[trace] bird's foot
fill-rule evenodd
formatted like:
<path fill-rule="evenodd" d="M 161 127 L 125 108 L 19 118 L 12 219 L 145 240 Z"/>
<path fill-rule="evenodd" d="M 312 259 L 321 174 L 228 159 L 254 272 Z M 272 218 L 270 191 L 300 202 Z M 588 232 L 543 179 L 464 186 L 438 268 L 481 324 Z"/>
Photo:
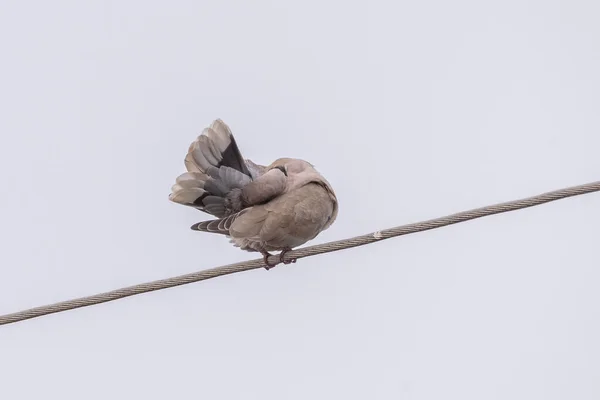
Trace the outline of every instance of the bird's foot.
<path fill-rule="evenodd" d="M 274 263 L 273 264 L 269 263 L 268 258 L 273 255 L 265 251 L 262 251 L 263 259 L 265 264 L 264 269 L 269 270 L 274 267 L 280 263 L 287 264 L 295 263 L 298 260 L 294 258 L 286 261 L 284 258 L 286 253 L 292 250 L 291 248 L 285 248 L 280 252 L 279 257 L 279 261 Z"/>
<path fill-rule="evenodd" d="M 271 254 L 265 251 L 262 251 L 264 261 L 265 265 L 264 267 L 267 271 L 276 266 L 280 262 L 276 262 L 273 264 L 269 263 L 268 258 L 269 256 L 273 256 Z"/>
<path fill-rule="evenodd" d="M 279 255 L 280 262 L 286 264 L 296 263 L 297 259 L 293 258 L 287 261 L 284 260 L 284 257 L 286 253 L 292 250 L 291 248 L 285 248 L 287 249 L 283 249 Z"/>

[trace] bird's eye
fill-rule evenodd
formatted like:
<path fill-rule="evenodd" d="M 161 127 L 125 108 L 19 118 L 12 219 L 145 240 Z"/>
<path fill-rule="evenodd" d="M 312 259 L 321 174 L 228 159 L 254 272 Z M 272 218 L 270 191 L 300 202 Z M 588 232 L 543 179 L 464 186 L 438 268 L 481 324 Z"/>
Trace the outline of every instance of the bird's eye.
<path fill-rule="evenodd" d="M 282 172 L 287 178 L 288 174 L 287 176 L 287 171 L 285 167 L 283 166 L 276 166 L 278 167 L 274 167 L 282 171 Z"/>

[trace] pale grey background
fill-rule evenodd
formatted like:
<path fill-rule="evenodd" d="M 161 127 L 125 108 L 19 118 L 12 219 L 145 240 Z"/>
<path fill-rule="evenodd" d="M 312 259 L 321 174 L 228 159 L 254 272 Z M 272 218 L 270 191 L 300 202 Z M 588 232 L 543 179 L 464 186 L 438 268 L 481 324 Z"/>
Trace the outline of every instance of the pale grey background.
<path fill-rule="evenodd" d="M 0 314 L 256 257 L 235 249 L 222 237 L 192 232 L 189 226 L 207 216 L 167 201 L 171 183 L 184 170 L 183 158 L 190 142 L 216 117 L 229 123 L 245 156 L 265 164 L 282 155 L 309 159 L 332 182 L 340 200 L 339 220 L 311 245 L 600 179 L 600 4 L 596 1 L 294 1 L 2 1 L 0 5 L 0 95 L 2 144 L 0 161 L 2 244 L 0 255 Z M 600 196 L 595 194 L 303 260 L 290 267 L 254 271 L 0 327 L 0 385 L 3 399 L 600 399 Z"/>

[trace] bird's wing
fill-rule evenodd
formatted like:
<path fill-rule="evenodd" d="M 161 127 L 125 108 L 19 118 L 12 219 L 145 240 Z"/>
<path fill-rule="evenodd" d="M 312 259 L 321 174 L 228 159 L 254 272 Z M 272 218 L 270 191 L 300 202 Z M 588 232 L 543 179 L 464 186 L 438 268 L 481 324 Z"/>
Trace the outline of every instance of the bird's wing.
<path fill-rule="evenodd" d="M 197 139 L 191 143 L 185 158 L 185 164 L 189 172 L 201 172 L 210 174 L 212 168 L 218 168 L 222 166 L 227 166 L 251 178 L 251 174 L 239 149 L 230 128 L 221 120 L 217 119 L 197 137 Z"/>
<path fill-rule="evenodd" d="M 185 165 L 188 171 L 178 177 L 169 197 L 171 201 L 196 208 L 220 218 L 239 212 L 242 208 L 232 206 L 227 198 L 237 189 L 241 189 L 263 175 L 266 168 L 243 158 L 229 127 L 222 120 L 217 119 L 191 144 L 185 159 Z"/>
<path fill-rule="evenodd" d="M 193 225 L 190 229 L 208 232 L 228 234 L 231 226 L 236 220 L 243 219 L 242 225 L 245 226 L 243 235 L 250 235 L 258 234 L 258 231 L 254 233 L 254 228 L 261 225 L 267 215 L 264 205 L 271 201 L 280 197 L 285 190 L 287 177 L 283 171 L 276 168 L 265 173 L 255 180 L 250 182 L 239 189 L 235 189 L 229 192 L 224 198 L 224 204 L 225 208 L 230 205 L 232 210 L 238 210 L 232 213 L 227 213 L 222 217 L 216 220 L 208 221 L 204 221 Z M 210 195 L 202 200 L 212 200 Z M 211 204 L 205 207 L 212 207 Z"/>

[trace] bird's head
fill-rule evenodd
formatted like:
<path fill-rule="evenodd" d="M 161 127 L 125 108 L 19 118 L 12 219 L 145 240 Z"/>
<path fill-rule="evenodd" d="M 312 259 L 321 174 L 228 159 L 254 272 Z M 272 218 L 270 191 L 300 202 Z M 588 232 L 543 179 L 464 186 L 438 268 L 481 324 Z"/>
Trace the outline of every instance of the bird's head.
<path fill-rule="evenodd" d="M 296 175 L 305 172 L 310 171 L 314 171 L 313 165 L 304 160 L 291 158 L 280 158 L 273 162 L 268 168 L 269 170 L 272 169 L 277 168 L 281 170 L 288 176 L 291 175 Z"/>

